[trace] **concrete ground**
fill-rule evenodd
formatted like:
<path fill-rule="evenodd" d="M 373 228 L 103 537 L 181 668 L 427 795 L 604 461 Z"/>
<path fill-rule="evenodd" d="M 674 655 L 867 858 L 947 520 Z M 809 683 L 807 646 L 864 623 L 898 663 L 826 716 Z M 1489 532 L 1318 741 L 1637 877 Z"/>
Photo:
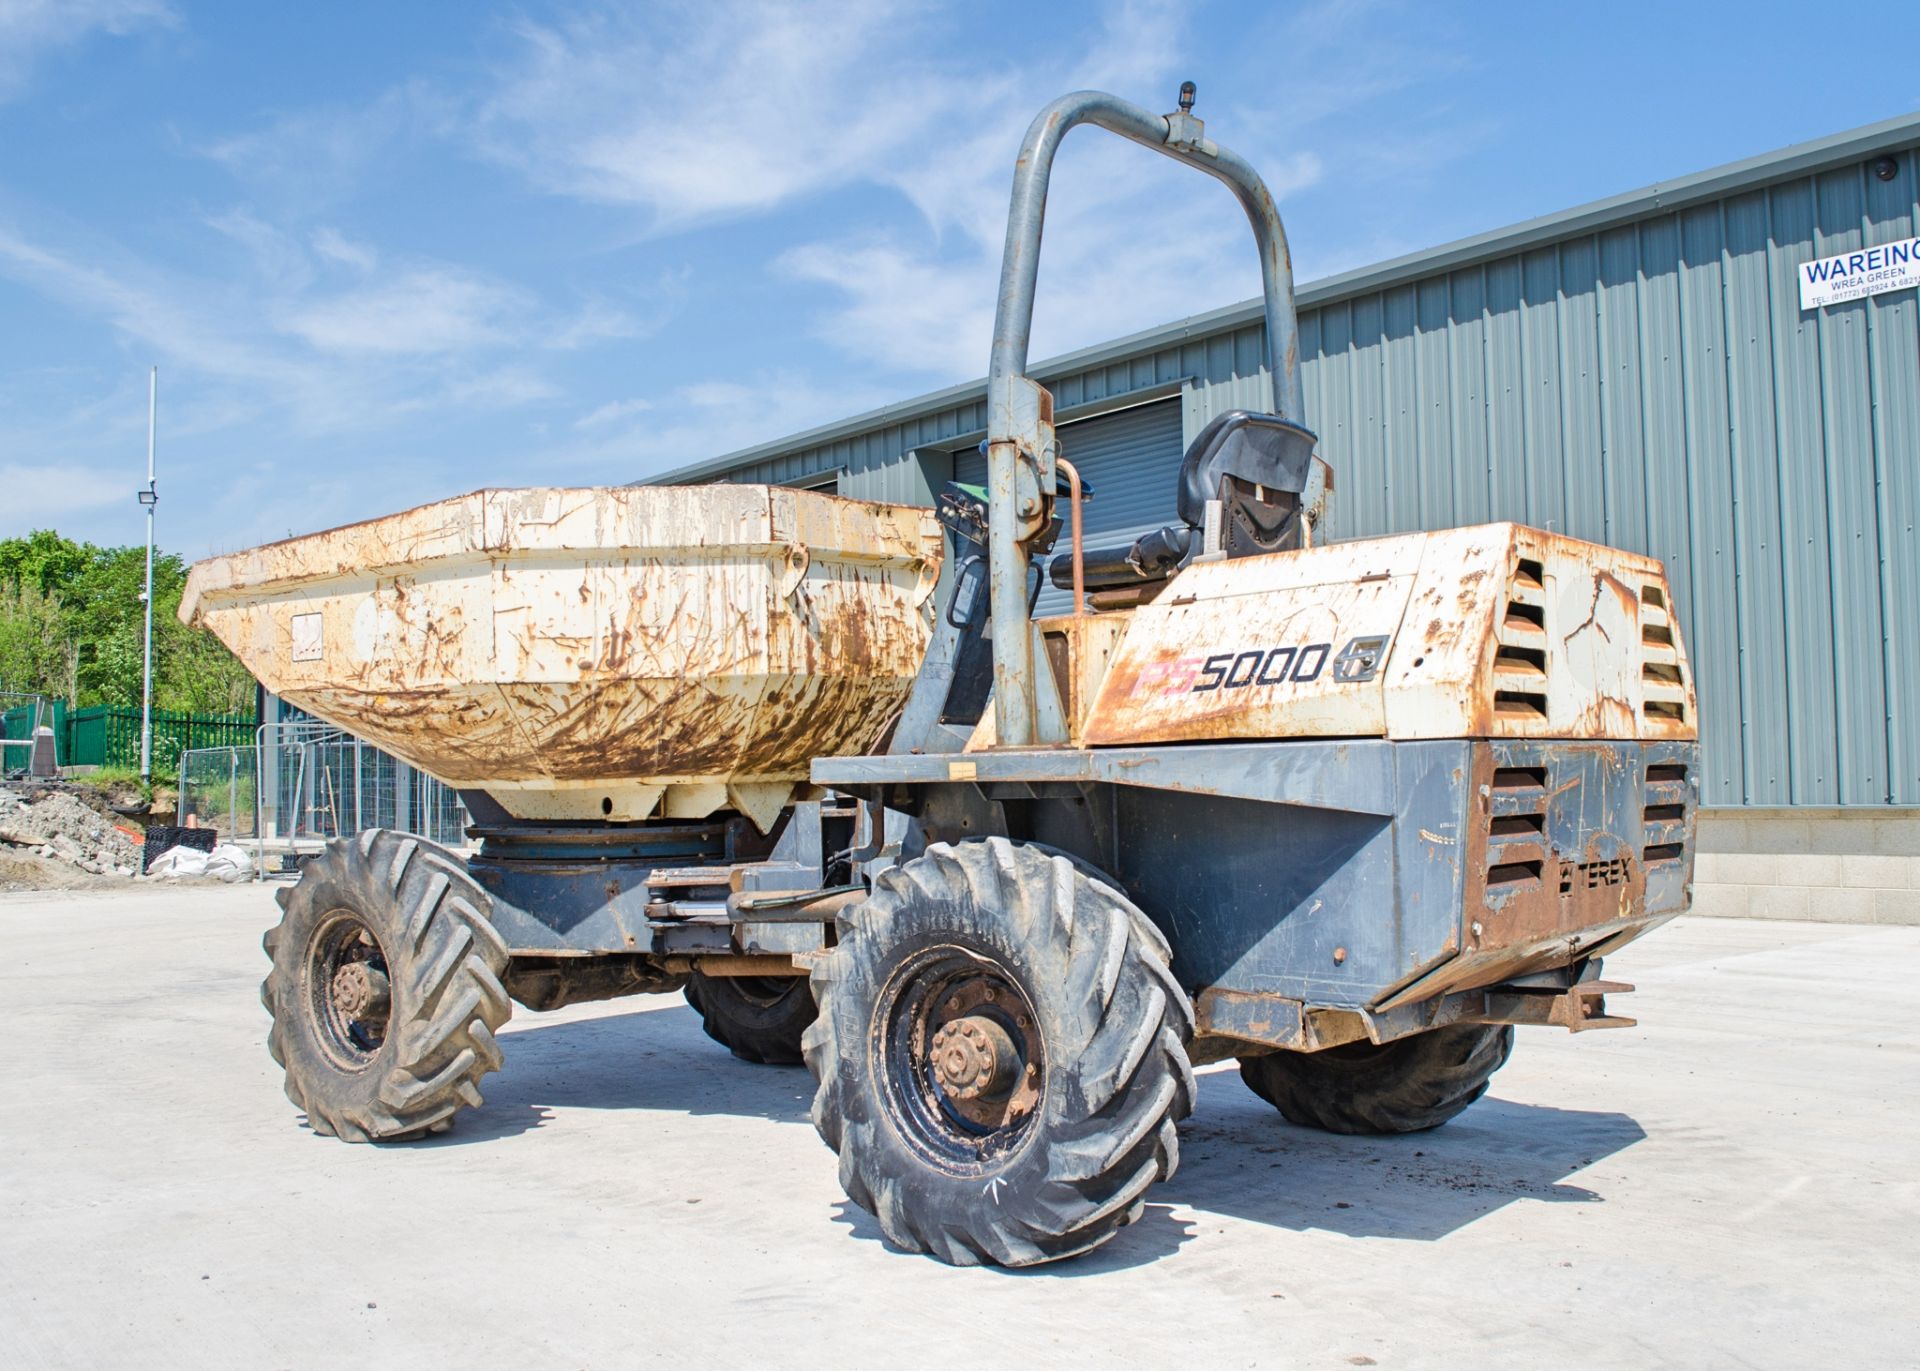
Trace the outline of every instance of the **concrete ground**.
<path fill-rule="evenodd" d="M 1147 1218 L 1088 1259 L 1023 1274 L 953 1269 L 889 1251 L 837 1188 L 834 1160 L 811 1130 L 805 1072 L 741 1065 L 709 1042 L 678 999 L 622 1002 L 515 1020 L 485 1106 L 435 1142 L 387 1148 L 347 1146 L 304 1129 L 264 1049 L 259 932 L 277 913 L 265 888 L 0 896 L 0 1000 L 9 1030 L 0 1057 L 0 1366 L 490 1367 L 1027 1365 L 1764 1367 L 1912 1366 L 1920 1355 L 1920 1017 L 1920 929 L 1698 920 L 1667 928 L 1608 964 L 1641 991 L 1620 1004 L 1643 1028 L 1575 1036 L 1531 1029 L 1485 1100 L 1438 1133 L 1386 1140 L 1336 1138 L 1288 1127 L 1225 1067 L 1205 1072 L 1179 1175 L 1153 1193 Z"/>

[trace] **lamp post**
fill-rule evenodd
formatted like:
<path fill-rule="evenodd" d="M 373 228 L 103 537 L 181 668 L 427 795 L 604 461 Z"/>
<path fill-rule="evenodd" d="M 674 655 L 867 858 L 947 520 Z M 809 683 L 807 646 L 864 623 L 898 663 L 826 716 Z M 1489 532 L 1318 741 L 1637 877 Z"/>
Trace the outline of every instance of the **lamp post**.
<path fill-rule="evenodd" d="M 155 481 L 155 434 L 157 414 L 157 365 L 150 369 L 149 408 L 149 430 L 147 450 L 147 485 L 138 492 L 138 500 L 147 512 L 147 535 L 145 589 L 145 636 L 143 684 L 141 755 L 141 775 L 144 782 L 151 784 L 152 766 L 152 724 L 151 713 L 153 646 L 153 577 L 157 491 Z"/>

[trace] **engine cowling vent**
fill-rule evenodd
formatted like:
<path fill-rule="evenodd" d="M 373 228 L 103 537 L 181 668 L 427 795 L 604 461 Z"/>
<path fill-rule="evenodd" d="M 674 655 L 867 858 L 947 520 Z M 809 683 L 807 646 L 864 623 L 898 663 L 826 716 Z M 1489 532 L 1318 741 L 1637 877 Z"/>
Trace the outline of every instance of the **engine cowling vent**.
<path fill-rule="evenodd" d="M 1643 823 L 1643 861 L 1650 867 L 1660 863 L 1677 862 L 1684 858 L 1688 815 L 1693 799 L 1687 765 L 1676 762 L 1661 762 L 1648 765 L 1645 777 Z"/>
<path fill-rule="evenodd" d="M 1542 720 L 1546 719 L 1548 682 L 1544 568 L 1541 560 L 1522 556 L 1515 560 L 1495 634 L 1496 650 L 1493 667 L 1495 716 L 1503 719 Z"/>
<path fill-rule="evenodd" d="M 1497 767 L 1490 781 L 1487 851 L 1486 887 L 1490 895 L 1538 886 L 1547 872 L 1546 816 L 1549 792 L 1548 772 L 1544 766 Z"/>
<path fill-rule="evenodd" d="M 1674 634 L 1670 608 L 1662 586 L 1649 584 L 1641 587 L 1640 604 L 1643 705 L 1645 717 L 1677 723 L 1686 723 L 1687 704 L 1686 685 Z"/>

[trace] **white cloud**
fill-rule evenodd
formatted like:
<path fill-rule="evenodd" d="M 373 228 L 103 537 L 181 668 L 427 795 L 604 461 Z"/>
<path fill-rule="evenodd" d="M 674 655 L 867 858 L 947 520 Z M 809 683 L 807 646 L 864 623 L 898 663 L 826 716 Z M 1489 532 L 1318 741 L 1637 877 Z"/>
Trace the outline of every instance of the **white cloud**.
<path fill-rule="evenodd" d="M 62 517 L 123 501 L 132 504 L 136 484 L 123 473 L 110 473 L 97 468 L 82 469 L 69 464 L 10 463 L 0 464 L 0 489 L 7 492 L 6 524 L 22 529 L 51 526 Z"/>
<path fill-rule="evenodd" d="M 65 234 L 58 249 L 0 223 L 0 277 L 10 277 L 79 313 L 106 321 L 168 375 L 219 384 L 187 387 L 194 399 L 171 407 L 174 433 L 215 433 L 273 414 L 294 435 L 376 432 L 386 423 L 440 406 L 510 408 L 553 398 L 554 384 L 520 361 L 501 365 L 494 355 L 548 327 L 532 297 L 511 287 L 445 267 L 408 268 L 371 284 L 340 291 L 302 280 L 289 283 L 270 275 L 271 265 L 298 244 L 241 216 L 227 216 L 223 231 L 252 243 L 256 275 L 210 280 L 158 271 L 112 247 Z"/>
<path fill-rule="evenodd" d="M 165 0 L 0 0 L 0 102 L 15 97 L 27 88 L 34 66 L 51 52 L 76 45 L 97 32 L 121 37 L 147 27 L 177 25 L 178 17 Z"/>
<path fill-rule="evenodd" d="M 550 190 L 596 201 L 641 207 L 663 228 L 767 209 L 802 194 L 871 177 L 930 128 L 961 83 L 957 73 L 942 74 L 916 42 L 928 26 L 914 7 L 880 0 L 815 0 L 811 3 L 741 0 L 696 4 L 680 2 L 596 13 L 551 26 L 525 22 L 514 30 L 516 49 L 474 114 L 473 133 L 481 150 Z"/>
<path fill-rule="evenodd" d="M 1181 9 L 1142 2 L 1114 9 L 1071 71 L 1041 63 L 998 70 L 981 116 L 955 125 L 965 133 L 928 140 L 886 170 L 882 179 L 908 198 L 924 219 L 925 233 L 853 234 L 802 244 L 779 256 L 775 269 L 789 277 L 830 287 L 836 297 L 816 322 L 818 335 L 854 356 L 956 380 L 983 374 L 991 332 L 1013 157 L 1033 113 L 1063 90 L 1090 87 L 1119 90 L 1170 108 L 1185 64 Z M 1242 214 L 1225 189 L 1102 132 L 1082 130 L 1064 140 L 1052 180 L 1031 351 L 1034 360 L 1258 294 L 1258 265 Z M 1320 163 L 1308 152 L 1258 160 L 1275 194 L 1282 199 L 1319 179 Z"/>
<path fill-rule="evenodd" d="M 642 397 L 603 404 L 574 421 L 573 426 L 576 430 L 587 430 L 602 427 L 653 409 L 653 402 Z"/>
<path fill-rule="evenodd" d="M 461 352 L 509 339 L 514 316 L 526 313 L 532 305 L 523 293 L 469 273 L 443 268 L 411 270 L 379 283 L 299 305 L 286 313 L 280 327 L 322 350 L 347 353 L 431 354 Z"/>
<path fill-rule="evenodd" d="M 367 272 L 373 270 L 378 261 L 378 255 L 370 246 L 350 240 L 336 229 L 323 225 L 312 233 L 310 240 L 313 252 L 329 262 Z"/>
<path fill-rule="evenodd" d="M 823 385 L 789 371 L 770 371 L 738 380 L 693 383 L 603 408 L 621 410 L 593 424 L 576 423 L 580 436 L 572 445 L 558 444 L 544 459 L 554 471 L 569 473 L 572 478 L 625 483 L 696 463 L 877 406 L 897 396 L 871 385 Z"/>
<path fill-rule="evenodd" d="M 550 380 L 524 367 L 510 365 L 451 380 L 445 387 L 444 400 L 459 405 L 497 409 L 512 408 L 556 398 L 561 392 Z"/>
<path fill-rule="evenodd" d="M 303 209 L 324 206 L 350 197 L 369 173 L 409 140 L 444 134 L 454 125 L 450 99 L 423 81 L 409 81 L 395 86 L 365 105 L 326 107 L 279 115 L 250 131 L 225 137 L 201 148 L 200 153 L 224 167 L 256 193 Z"/>
<path fill-rule="evenodd" d="M 635 337 L 652 331 L 659 326 L 659 321 L 645 322 L 603 301 L 589 301 L 542 340 L 544 346 L 558 350 L 573 350 L 601 342 Z"/>

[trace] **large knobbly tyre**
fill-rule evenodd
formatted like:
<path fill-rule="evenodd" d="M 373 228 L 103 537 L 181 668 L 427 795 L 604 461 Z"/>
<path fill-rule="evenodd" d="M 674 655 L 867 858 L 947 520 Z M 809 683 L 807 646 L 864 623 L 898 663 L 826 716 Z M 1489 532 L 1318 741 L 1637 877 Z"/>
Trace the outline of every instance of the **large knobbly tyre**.
<path fill-rule="evenodd" d="M 840 1180 L 851 1200 L 874 1215 L 891 1243 L 954 1264 L 1030 1265 L 1086 1252 L 1141 1215 L 1145 1189 L 1176 1170 L 1176 1122 L 1188 1114 L 1196 1091 L 1185 1047 L 1192 1034 L 1192 1007 L 1170 974 L 1167 943 L 1123 895 L 1066 860 L 996 838 L 953 846 L 942 844 L 879 877 L 872 895 L 843 919 L 839 945 L 812 972 L 820 1015 L 805 1037 L 806 1060 L 818 1083 L 812 1118 L 823 1139 L 840 1154 Z"/>
<path fill-rule="evenodd" d="M 262 999 L 273 1020 L 267 1046 L 286 1071 L 285 1091 L 317 1132 L 356 1142 L 403 1140 L 446 1129 L 459 1108 L 480 1105 L 479 1079 L 502 1064 L 495 1036 L 512 1009 L 502 983 L 509 951 L 487 918 L 488 899 L 457 858 L 419 839 L 381 829 L 333 842 L 308 864 L 295 887 L 277 892 L 284 918 L 262 940 L 273 967 L 262 986 Z"/>
<path fill-rule="evenodd" d="M 812 993 L 807 977 L 710 977 L 694 971 L 684 989 L 687 1001 L 701 1016 L 706 1034 L 741 1059 L 758 1064 L 797 1065 L 803 1061 L 802 1036 L 817 1015 Z"/>
<path fill-rule="evenodd" d="M 1348 1134 L 1398 1134 L 1432 1129 L 1457 1116 L 1484 1093 L 1493 1074 L 1508 1059 L 1514 1035 L 1511 1026 L 1475 1026 L 1446 1027 L 1377 1046 L 1362 1041 L 1310 1054 L 1284 1052 L 1240 1059 L 1242 1078 L 1253 1091 L 1271 1103 L 1293 1124 Z"/>

